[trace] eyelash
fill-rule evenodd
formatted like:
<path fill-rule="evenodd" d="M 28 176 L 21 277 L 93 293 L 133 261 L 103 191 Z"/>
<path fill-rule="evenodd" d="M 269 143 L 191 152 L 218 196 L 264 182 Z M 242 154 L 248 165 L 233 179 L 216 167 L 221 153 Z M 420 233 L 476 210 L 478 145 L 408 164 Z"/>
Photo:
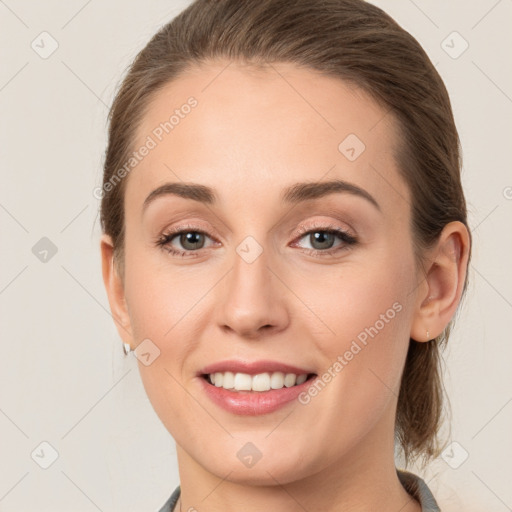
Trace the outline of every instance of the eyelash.
<path fill-rule="evenodd" d="M 297 239 L 302 239 L 306 235 L 317 232 L 327 233 L 336 235 L 343 243 L 343 245 L 324 250 L 301 248 L 304 253 L 322 257 L 331 256 L 339 251 L 346 250 L 352 246 L 354 246 L 358 243 L 358 239 L 354 236 L 343 230 L 333 225 L 313 225 L 315 226 L 300 227 Z M 159 236 L 156 241 L 156 245 L 172 255 L 179 257 L 197 257 L 200 250 L 179 250 L 174 248 L 170 244 L 173 239 L 182 234 L 191 232 L 201 234 L 213 239 L 207 232 L 193 225 L 188 225 L 184 226 L 180 226 L 170 231 Z"/>

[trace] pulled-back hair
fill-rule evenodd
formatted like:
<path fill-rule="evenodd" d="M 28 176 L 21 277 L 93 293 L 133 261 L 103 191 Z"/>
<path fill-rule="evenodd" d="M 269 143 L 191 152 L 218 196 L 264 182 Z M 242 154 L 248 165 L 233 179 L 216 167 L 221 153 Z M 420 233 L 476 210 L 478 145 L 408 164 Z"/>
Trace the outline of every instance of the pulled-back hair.
<path fill-rule="evenodd" d="M 447 91 L 441 78 L 419 43 L 378 7 L 360 0 L 196 0 L 178 16 L 159 30 L 133 61 L 117 93 L 109 115 L 109 138 L 105 156 L 103 186 L 108 183 L 134 150 L 135 136 L 150 102 L 162 88 L 192 66 L 223 59 L 257 65 L 284 62 L 318 71 L 326 76 L 339 78 L 358 87 L 369 95 L 395 120 L 399 134 L 395 159 L 399 170 L 411 193 L 411 229 L 417 261 L 421 264 L 423 252 L 437 240 L 444 226 L 453 220 L 467 224 L 466 206 L 460 178 L 461 163 L 460 144 Z M 440 373 L 440 348 L 447 342 L 452 325 L 451 321 L 442 334 L 428 342 L 417 342 L 411 338 L 403 372 L 396 414 L 395 436 L 407 462 L 422 456 L 425 461 L 438 455 L 441 448 L 438 435 L 443 415 L 443 388 Z M 124 220 L 124 193 L 127 179 L 123 180 L 102 196 L 100 217 L 103 231 L 112 237 L 115 261 L 123 274 Z"/>

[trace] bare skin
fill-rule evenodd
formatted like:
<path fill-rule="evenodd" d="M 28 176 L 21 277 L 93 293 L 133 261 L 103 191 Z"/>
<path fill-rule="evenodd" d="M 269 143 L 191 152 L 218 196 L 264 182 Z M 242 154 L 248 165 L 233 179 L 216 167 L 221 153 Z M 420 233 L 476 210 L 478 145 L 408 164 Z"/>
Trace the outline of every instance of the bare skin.
<path fill-rule="evenodd" d="M 425 255 L 424 270 L 415 261 L 410 224 L 410 192 L 397 170 L 393 154 L 397 141 L 392 118 L 370 98 L 344 82 L 284 63 L 259 71 L 236 63 L 216 62 L 187 72 L 156 95 L 142 121 L 135 146 L 139 148 L 154 129 L 192 96 L 199 102 L 128 176 L 125 199 L 125 281 L 112 264 L 112 241 L 104 234 L 101 243 L 103 274 L 111 309 L 123 341 L 135 348 L 147 337 L 160 349 L 160 355 L 148 367 L 139 362 L 140 374 L 150 401 L 162 422 L 176 440 L 181 488 L 181 510 L 215 511 L 343 511 L 419 512 L 419 504 L 404 490 L 397 477 L 394 458 L 394 422 L 401 374 L 410 338 L 423 342 L 440 334 L 457 309 L 466 272 L 469 236 L 463 223 L 448 223 L 435 246 Z M 198 371 L 209 363 L 230 359 L 278 361 L 310 369 L 319 376 L 329 369 L 367 327 L 372 326 L 395 304 L 395 314 L 307 405 L 294 401 L 271 413 L 243 417 L 220 408 L 203 392 Z M 282 199 L 283 190 L 298 182 L 327 182 L 338 178 L 365 190 L 379 204 L 350 192 L 337 192 L 291 204 Z M 144 201 L 153 190 L 168 182 L 200 184 L 212 188 L 218 199 L 213 205 L 167 193 L 156 197 L 143 209 Z M 171 254 L 156 241 L 171 229 L 182 227 L 185 232 L 206 232 L 196 249 L 186 249 L 179 234 L 166 245 L 186 255 Z M 365 143 L 365 150 L 352 162 L 337 147 L 351 133 Z M 354 245 L 333 234 L 330 249 L 315 242 L 311 233 L 325 233 L 327 227 L 347 232 L 358 240 Z M 263 251 L 249 264 L 235 249 L 250 235 Z M 244 466 L 236 453 L 250 441 L 263 455 L 253 467 Z"/>

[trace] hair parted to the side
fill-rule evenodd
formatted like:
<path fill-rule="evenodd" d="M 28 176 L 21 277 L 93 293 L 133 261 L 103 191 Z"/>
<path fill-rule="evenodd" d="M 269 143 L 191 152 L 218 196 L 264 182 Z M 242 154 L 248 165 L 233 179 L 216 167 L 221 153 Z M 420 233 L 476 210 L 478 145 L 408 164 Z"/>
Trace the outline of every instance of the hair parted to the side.
<path fill-rule="evenodd" d="M 371 95 L 396 122 L 400 133 L 395 157 L 399 170 L 411 193 L 412 232 L 417 260 L 421 264 L 423 250 L 435 242 L 446 223 L 457 220 L 467 225 L 466 205 L 460 178 L 461 162 L 459 141 L 448 94 L 442 80 L 419 43 L 378 7 L 360 0 L 197 0 L 156 33 L 130 66 L 113 103 L 109 116 L 109 137 L 104 166 L 103 186 L 107 183 L 133 152 L 135 135 L 149 103 L 161 88 L 192 66 L 220 59 L 257 65 L 280 62 L 293 63 L 351 83 Z M 440 348 L 447 342 L 452 321 L 442 335 L 428 342 L 417 342 L 411 339 L 401 383 L 397 409 L 395 435 L 407 463 L 422 457 L 424 463 L 441 451 L 438 434 L 443 414 L 443 388 L 440 373 Z M 124 201 L 126 178 L 102 196 L 100 218 L 103 231 L 112 237 L 116 264 L 120 273 L 124 275 Z"/>

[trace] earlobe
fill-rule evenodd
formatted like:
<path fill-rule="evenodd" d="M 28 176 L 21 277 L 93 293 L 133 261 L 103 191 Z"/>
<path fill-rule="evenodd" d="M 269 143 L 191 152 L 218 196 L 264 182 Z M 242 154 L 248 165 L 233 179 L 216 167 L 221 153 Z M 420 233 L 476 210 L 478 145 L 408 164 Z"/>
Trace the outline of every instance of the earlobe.
<path fill-rule="evenodd" d="M 430 341 L 442 333 L 454 315 L 461 298 L 466 277 L 470 245 L 470 237 L 467 227 L 459 221 L 453 221 L 446 225 L 441 233 L 435 246 L 431 249 L 425 270 L 424 283 L 418 289 L 416 312 L 411 328 L 411 338 L 417 341 Z"/>
<path fill-rule="evenodd" d="M 132 345 L 132 335 L 130 321 L 124 291 L 124 284 L 118 272 L 114 263 L 114 250 L 112 241 L 109 235 L 103 234 L 100 241 L 100 246 L 102 265 L 102 272 L 104 284 L 108 298 L 112 316 L 123 342 Z"/>

